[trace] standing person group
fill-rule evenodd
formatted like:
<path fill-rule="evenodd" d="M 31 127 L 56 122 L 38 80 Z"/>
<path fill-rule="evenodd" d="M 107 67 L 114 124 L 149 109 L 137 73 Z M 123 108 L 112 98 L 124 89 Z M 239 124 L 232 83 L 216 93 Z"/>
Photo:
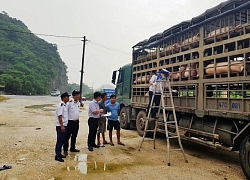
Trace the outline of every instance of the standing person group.
<path fill-rule="evenodd" d="M 89 107 L 88 115 L 89 115 L 88 123 L 89 129 L 88 140 L 87 142 L 89 151 L 93 151 L 93 148 L 99 148 L 101 145 L 100 137 L 102 136 L 103 148 L 105 143 L 114 146 L 112 138 L 112 132 L 114 128 L 116 130 L 117 140 L 118 145 L 125 145 L 120 140 L 120 123 L 118 117 L 120 110 L 120 105 L 116 101 L 116 95 L 111 95 L 110 99 L 110 103 L 105 106 L 105 102 L 107 99 L 107 94 L 105 93 L 95 92 L 93 101 L 90 102 Z M 80 101 L 79 103 L 80 96 L 80 92 L 75 89 L 72 93 L 72 98 L 69 102 L 70 95 L 66 92 L 61 95 L 62 102 L 57 106 L 55 116 L 55 122 L 56 126 L 57 138 L 55 150 L 55 160 L 60 162 L 64 162 L 63 158 L 65 158 L 68 154 L 68 148 L 72 152 L 80 152 L 80 150 L 76 149 L 76 140 L 79 129 L 79 121 Z M 105 136 L 106 128 L 109 132 L 109 137 L 110 143 L 106 141 Z M 108 118 L 108 123 L 106 127 L 106 114 L 108 111 L 111 115 Z M 71 139 L 70 148 L 69 147 L 69 139 Z M 62 155 L 62 146 L 64 152 Z M 97 137 L 97 145 L 96 142 L 96 135 Z"/>
<path fill-rule="evenodd" d="M 107 98 L 107 94 L 103 93 L 102 95 L 99 91 L 94 93 L 94 98 L 89 105 L 89 118 L 88 122 L 89 128 L 88 143 L 88 147 L 89 151 L 93 151 L 93 148 L 99 148 L 101 144 L 100 141 L 100 134 L 102 134 L 103 142 L 103 144 L 108 144 L 108 143 L 105 138 L 106 124 L 106 117 L 103 115 L 107 112 L 110 112 L 111 114 L 108 118 L 108 122 L 107 129 L 109 132 L 110 145 L 114 147 L 114 144 L 112 138 L 112 132 L 114 128 L 117 132 L 116 131 L 117 139 L 117 144 L 125 146 L 123 145 L 125 144 L 120 141 L 120 123 L 118 119 L 118 115 L 120 110 L 120 105 L 116 101 L 116 96 L 111 94 L 110 99 L 110 103 L 105 106 L 105 102 Z M 97 137 L 97 144 L 95 143 L 96 139 L 96 135 Z M 97 132 L 98 129 L 98 134 Z"/>
<path fill-rule="evenodd" d="M 76 149 L 76 138 L 78 133 L 79 127 L 79 119 L 80 103 L 79 101 L 80 97 L 80 93 L 77 89 L 72 92 L 72 100 L 69 101 L 69 99 L 70 95 L 66 92 L 61 95 L 61 99 L 62 101 L 57 107 L 55 116 L 55 120 L 57 135 L 57 139 L 55 151 L 56 155 L 55 156 L 55 160 L 60 162 L 64 162 L 63 158 L 64 158 L 68 155 L 69 139 L 71 139 L 70 150 L 72 152 L 80 152 L 80 150 Z M 62 146 L 65 154 L 61 154 Z"/>

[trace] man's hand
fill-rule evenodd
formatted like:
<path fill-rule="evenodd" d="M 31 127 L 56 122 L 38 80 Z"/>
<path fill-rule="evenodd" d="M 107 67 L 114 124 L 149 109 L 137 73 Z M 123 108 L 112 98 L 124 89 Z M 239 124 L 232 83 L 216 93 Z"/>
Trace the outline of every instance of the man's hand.
<path fill-rule="evenodd" d="M 101 112 L 99 113 L 103 113 L 103 109 L 98 110 Z"/>
<path fill-rule="evenodd" d="M 65 127 L 63 126 L 61 126 L 61 132 L 64 133 L 65 133 Z"/>

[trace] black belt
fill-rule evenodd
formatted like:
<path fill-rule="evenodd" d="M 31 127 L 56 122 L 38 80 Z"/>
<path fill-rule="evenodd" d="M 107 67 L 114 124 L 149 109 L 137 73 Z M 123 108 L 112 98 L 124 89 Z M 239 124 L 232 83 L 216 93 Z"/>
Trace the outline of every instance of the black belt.
<path fill-rule="evenodd" d="M 80 120 L 78 119 L 76 120 L 68 120 L 74 122 L 78 122 Z"/>
<path fill-rule="evenodd" d="M 98 119 L 100 118 L 88 117 L 91 119 Z"/>

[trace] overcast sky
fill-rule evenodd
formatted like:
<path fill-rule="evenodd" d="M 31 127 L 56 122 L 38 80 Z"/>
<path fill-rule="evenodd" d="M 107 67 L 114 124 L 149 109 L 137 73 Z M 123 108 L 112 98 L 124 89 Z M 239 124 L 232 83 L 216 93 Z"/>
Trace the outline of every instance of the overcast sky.
<path fill-rule="evenodd" d="M 92 0 L 0 0 L 0 11 L 6 11 L 12 17 L 14 17 L 24 22 L 32 32 L 58 35 L 77 36 L 82 37 L 85 35 L 89 41 L 86 46 L 85 67 L 84 82 L 88 85 L 97 88 L 104 84 L 110 84 L 112 71 L 118 69 L 123 65 L 131 62 L 132 46 L 139 42 L 168 28 L 185 20 L 188 20 L 202 13 L 207 9 L 215 6 L 225 0 L 179 0 L 175 1 L 169 0 L 100 0 L 96 1 Z M 57 44 L 61 58 L 65 62 L 68 67 L 69 84 L 73 82 L 80 83 L 80 72 L 82 52 L 82 44 L 81 39 L 72 39 L 38 36 L 49 42 Z M 115 50 L 106 46 L 115 48 Z"/>

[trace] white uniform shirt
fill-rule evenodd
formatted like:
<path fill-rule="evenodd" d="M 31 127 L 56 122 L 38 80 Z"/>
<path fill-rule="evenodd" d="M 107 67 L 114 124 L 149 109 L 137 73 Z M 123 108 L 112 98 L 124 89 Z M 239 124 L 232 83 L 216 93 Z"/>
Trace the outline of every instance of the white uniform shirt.
<path fill-rule="evenodd" d="M 79 120 L 80 104 L 80 102 L 79 101 L 75 102 L 74 100 L 70 100 L 67 104 L 66 107 L 67 105 L 68 112 L 68 116 L 69 120 Z"/>
<path fill-rule="evenodd" d="M 150 85 L 149 90 L 150 91 L 159 93 L 160 91 L 161 93 L 160 87 L 160 83 L 161 83 L 162 87 L 167 87 L 167 83 L 165 82 L 155 82 L 157 81 L 157 76 L 155 75 L 153 75 L 150 80 L 151 83 L 156 83 L 156 85 Z M 164 81 L 167 79 L 165 78 L 161 79 Z"/>
<path fill-rule="evenodd" d="M 67 126 L 68 122 L 68 111 L 65 103 L 63 102 L 62 102 L 57 106 L 55 114 L 55 124 L 56 126 L 60 126 L 60 125 L 59 121 L 58 116 L 62 116 L 62 122 L 64 126 Z"/>
<path fill-rule="evenodd" d="M 149 82 L 154 83 L 156 82 L 157 78 L 157 76 L 155 75 L 153 75 L 150 80 Z M 155 90 L 155 86 L 154 85 L 150 85 L 149 90 L 150 91 L 154 92 Z"/>

